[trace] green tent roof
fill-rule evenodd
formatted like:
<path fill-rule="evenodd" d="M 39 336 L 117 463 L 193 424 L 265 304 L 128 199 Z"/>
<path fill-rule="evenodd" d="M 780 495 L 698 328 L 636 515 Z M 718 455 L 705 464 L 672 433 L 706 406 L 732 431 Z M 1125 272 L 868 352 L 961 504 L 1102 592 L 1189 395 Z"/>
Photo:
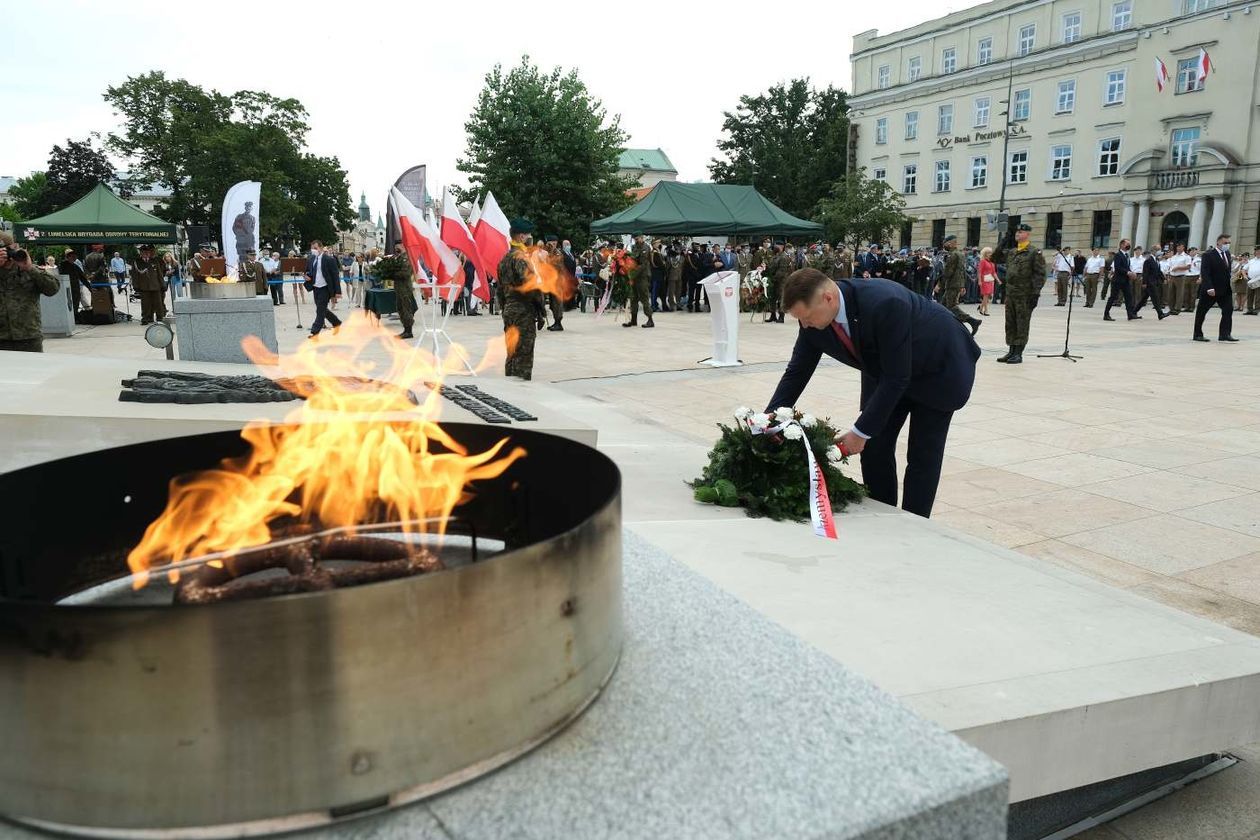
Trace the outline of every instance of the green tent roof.
<path fill-rule="evenodd" d="M 14 230 L 18 241 L 33 244 L 68 244 L 86 242 L 125 243 L 138 242 L 177 242 L 175 225 L 140 210 L 120 198 L 104 184 L 98 184 L 93 190 L 69 206 L 37 219 L 14 223 Z"/>
<path fill-rule="evenodd" d="M 663 150 L 658 149 L 626 149 L 621 152 L 619 159 L 619 168 L 625 170 L 641 170 L 671 172 L 677 171 Z"/>
<path fill-rule="evenodd" d="M 796 236 L 822 234 L 823 225 L 795 217 L 774 205 L 751 186 L 660 182 L 636 204 L 619 213 L 592 223 L 591 232 L 597 234 L 642 233 L 646 234 L 717 235 L 749 236 L 756 235 Z"/>

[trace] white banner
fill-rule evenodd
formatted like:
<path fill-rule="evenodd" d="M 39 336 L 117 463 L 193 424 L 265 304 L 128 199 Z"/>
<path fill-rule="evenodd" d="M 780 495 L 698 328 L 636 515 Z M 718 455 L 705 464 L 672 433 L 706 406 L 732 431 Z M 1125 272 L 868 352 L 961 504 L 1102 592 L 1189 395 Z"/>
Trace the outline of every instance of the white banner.
<path fill-rule="evenodd" d="M 221 219 L 221 246 L 229 273 L 235 272 L 246 251 L 252 249 L 256 251 L 259 246 L 258 220 L 259 216 L 261 183 L 254 181 L 242 181 L 229 188 L 223 203 Z"/>
<path fill-rule="evenodd" d="M 711 311 L 714 347 L 713 356 L 702 363 L 716 367 L 737 366 L 742 364 L 738 358 L 739 292 L 740 280 L 736 271 L 720 271 L 701 281 L 707 293 Z"/>

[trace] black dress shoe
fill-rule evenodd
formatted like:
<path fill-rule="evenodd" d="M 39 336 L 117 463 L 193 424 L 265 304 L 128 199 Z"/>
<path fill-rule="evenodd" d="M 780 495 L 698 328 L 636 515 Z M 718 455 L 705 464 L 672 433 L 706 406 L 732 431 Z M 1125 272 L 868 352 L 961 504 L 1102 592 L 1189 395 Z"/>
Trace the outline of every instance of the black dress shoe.
<path fill-rule="evenodd" d="M 1203 342 L 1209 342 L 1210 340 L 1205 337 L 1200 335 L 1201 336 L 1194 336 L 1193 339 L 1194 341 Z"/>
<path fill-rule="evenodd" d="M 561 323 L 558 322 L 547 328 L 548 331 L 563 331 L 563 327 Z"/>
<path fill-rule="evenodd" d="M 981 319 L 972 319 L 971 324 L 971 333 L 972 337 L 975 337 L 982 323 Z"/>
<path fill-rule="evenodd" d="M 1128 317 L 1128 320 L 1135 320 L 1142 319 L 1143 316 L 1139 315 L 1132 315 Z"/>
<path fill-rule="evenodd" d="M 653 321 L 650 317 L 642 326 L 644 328 L 652 328 L 655 326 Z"/>
<path fill-rule="evenodd" d="M 1217 339 L 1222 342 L 1230 342 L 1232 343 L 1240 340 L 1231 336 L 1225 337 Z"/>
<path fill-rule="evenodd" d="M 1115 321 L 1116 319 L 1109 315 L 1105 315 L 1103 320 L 1106 321 Z"/>
<path fill-rule="evenodd" d="M 632 327 L 637 325 L 637 321 L 630 321 L 622 324 L 622 328 L 627 328 Z"/>

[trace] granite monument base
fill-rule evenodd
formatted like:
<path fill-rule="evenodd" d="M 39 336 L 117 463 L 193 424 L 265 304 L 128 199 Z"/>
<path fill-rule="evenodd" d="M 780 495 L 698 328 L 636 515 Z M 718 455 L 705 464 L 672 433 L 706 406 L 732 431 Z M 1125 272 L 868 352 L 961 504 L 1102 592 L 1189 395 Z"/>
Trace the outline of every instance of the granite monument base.
<path fill-rule="evenodd" d="M 256 336 L 273 353 L 278 352 L 273 303 L 268 295 L 248 298 L 209 299 L 178 298 L 173 303 L 178 359 L 189 361 L 243 363 L 250 361 L 240 346 L 246 336 Z"/>
<path fill-rule="evenodd" d="M 74 331 L 74 310 L 71 297 L 71 285 L 68 275 L 58 275 L 61 288 L 57 295 L 50 296 L 40 295 L 39 301 L 41 317 L 41 331 L 45 337 L 69 337 Z"/>

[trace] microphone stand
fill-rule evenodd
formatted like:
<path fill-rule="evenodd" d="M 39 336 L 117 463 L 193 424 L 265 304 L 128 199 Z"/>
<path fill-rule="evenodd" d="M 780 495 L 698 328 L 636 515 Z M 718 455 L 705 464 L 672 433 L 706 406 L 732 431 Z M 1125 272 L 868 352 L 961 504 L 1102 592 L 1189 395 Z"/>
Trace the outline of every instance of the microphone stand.
<path fill-rule="evenodd" d="M 1070 360 L 1074 363 L 1084 357 L 1071 354 L 1069 350 L 1070 332 L 1071 321 L 1076 288 L 1075 277 L 1069 276 L 1069 298 L 1066 327 L 1064 348 L 1062 354 L 1039 354 L 1036 358 L 1062 358 Z"/>

